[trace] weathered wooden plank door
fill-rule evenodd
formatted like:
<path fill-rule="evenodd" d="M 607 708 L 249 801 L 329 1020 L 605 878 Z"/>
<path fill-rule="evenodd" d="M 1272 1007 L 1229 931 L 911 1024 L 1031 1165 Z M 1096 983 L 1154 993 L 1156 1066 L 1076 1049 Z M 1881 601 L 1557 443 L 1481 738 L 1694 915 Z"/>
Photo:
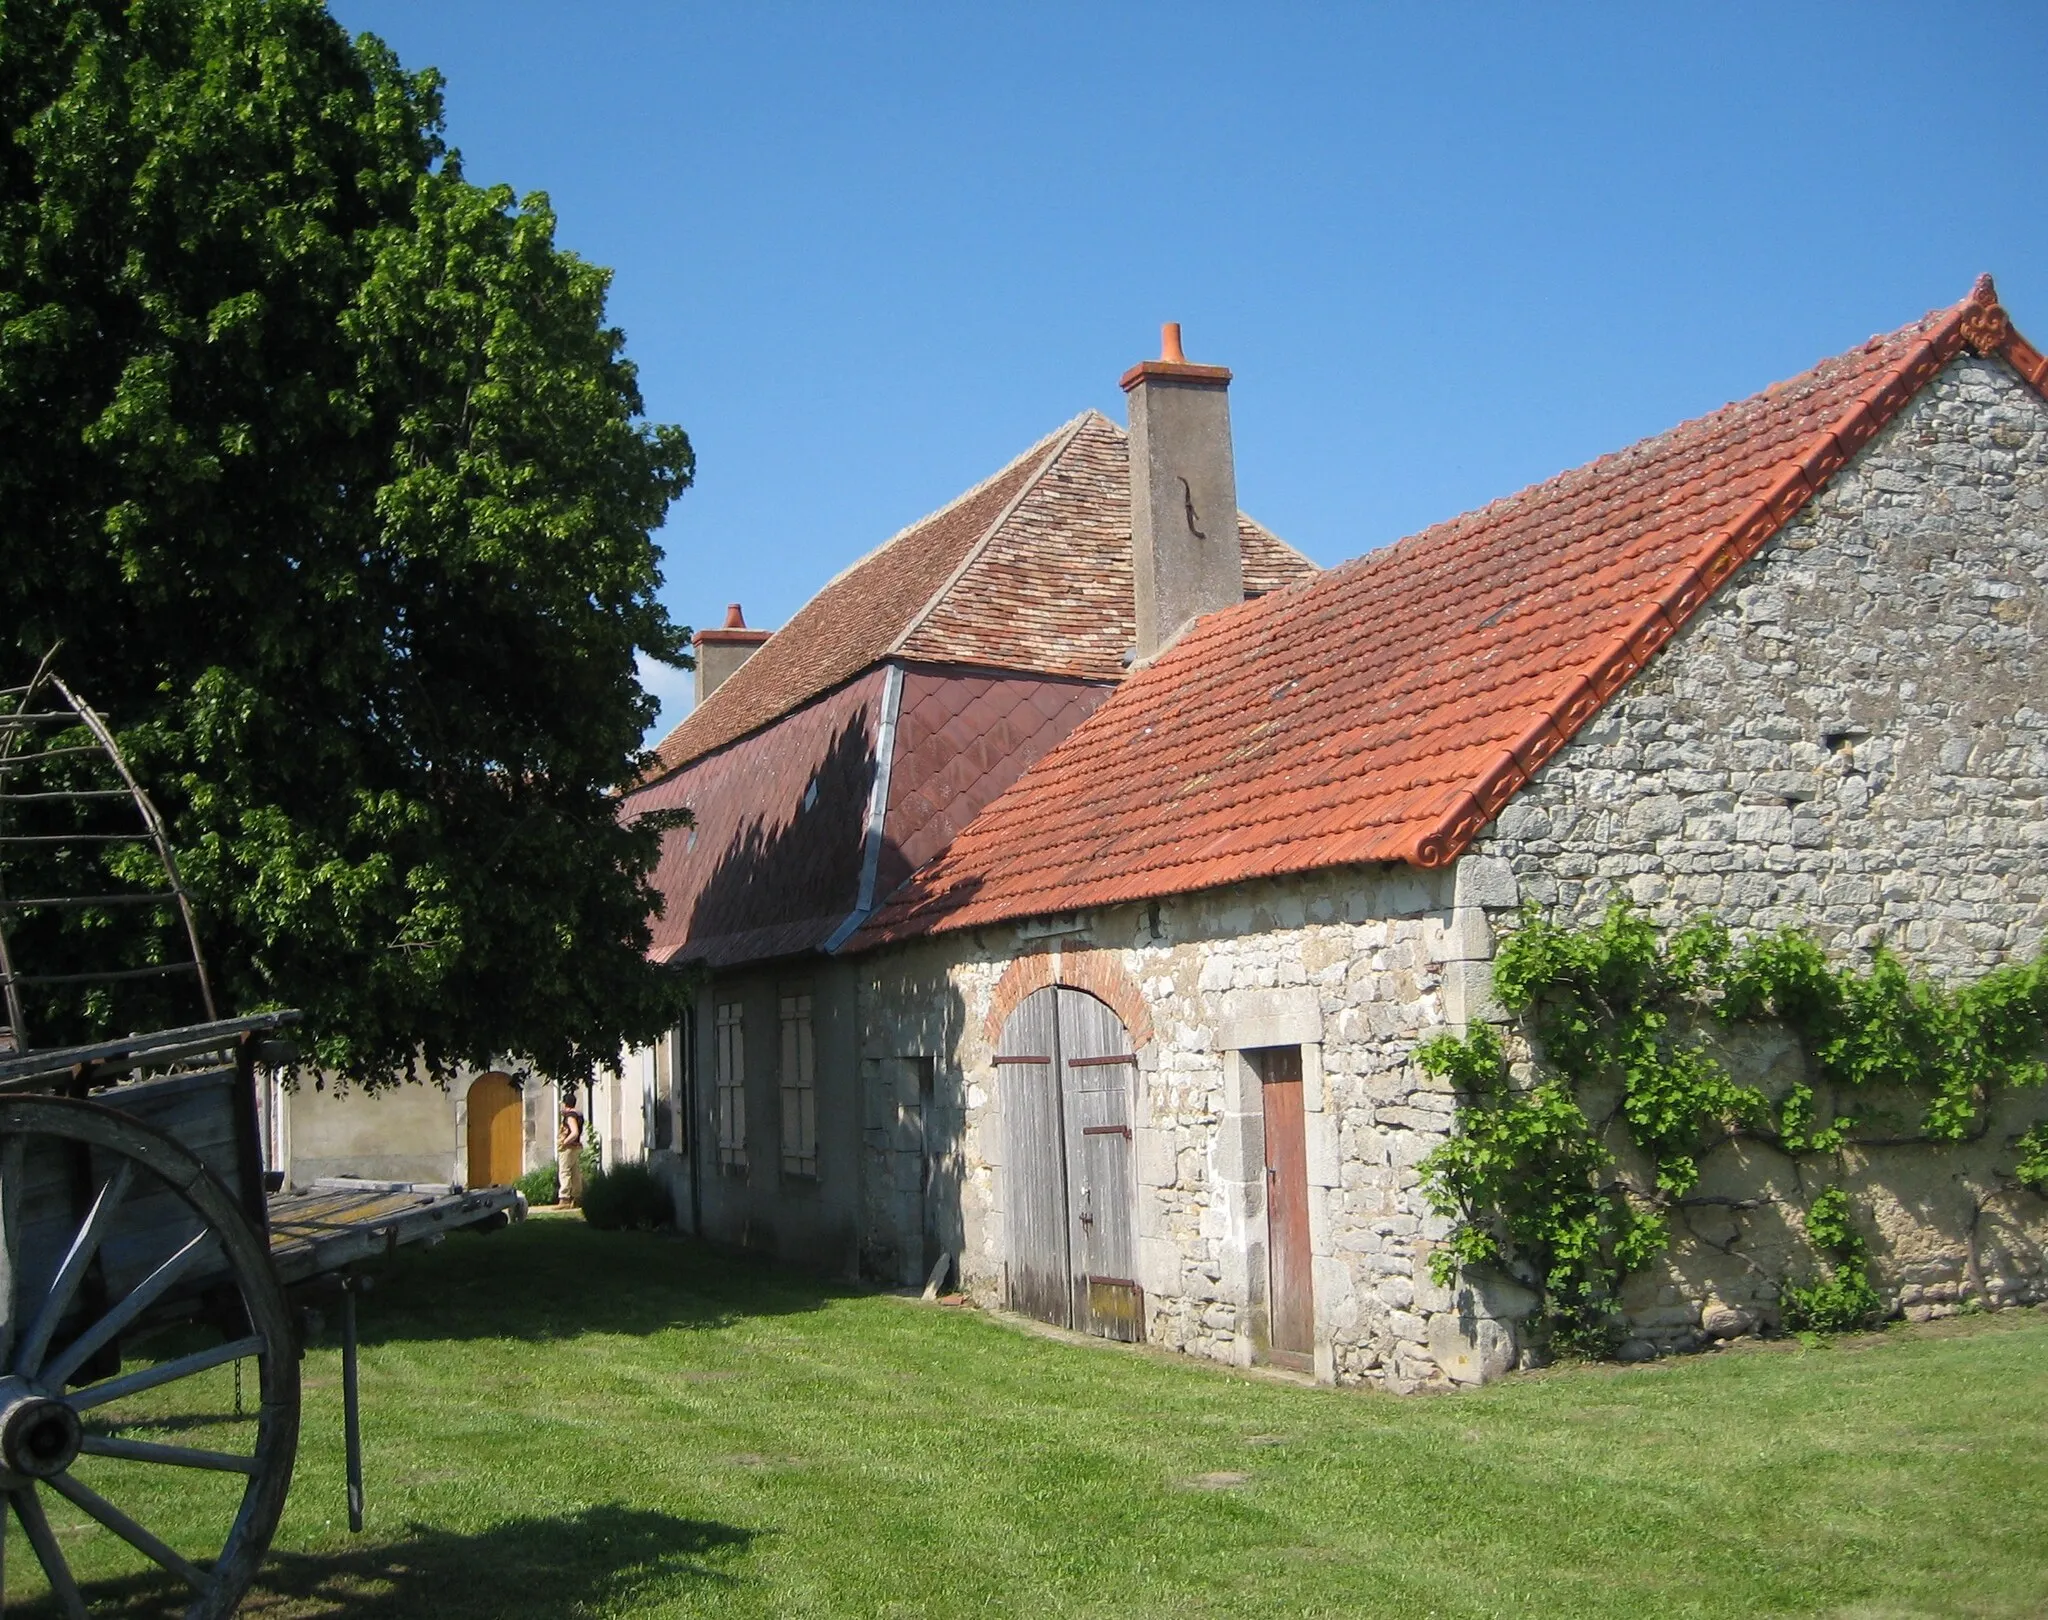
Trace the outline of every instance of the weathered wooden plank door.
<path fill-rule="evenodd" d="M 1009 1303 L 1014 1310 L 1061 1325 L 1072 1326 L 1066 1161 L 1063 1146 L 1056 992 L 1049 987 L 1026 998 L 1005 1023 L 995 1060 L 1005 1134 L 1004 1199 L 1008 1231 Z"/>
<path fill-rule="evenodd" d="M 1255 1058 L 1262 1082 L 1269 1269 L 1269 1348 L 1274 1360 L 1307 1369 L 1315 1346 L 1301 1052 L 1297 1046 L 1262 1050 Z"/>
<path fill-rule="evenodd" d="M 1131 1107 L 1137 1060 L 1124 1026 L 1109 1006 L 1082 992 L 1062 987 L 1057 989 L 1061 1088 L 1064 1107 L 1070 1223 L 1074 1325 L 1102 1336 L 1136 1342 L 1144 1338 L 1143 1295 L 1135 1279 Z"/>
<path fill-rule="evenodd" d="M 471 1188 L 516 1183 L 522 1170 L 522 1117 L 519 1092 L 508 1076 L 492 1073 L 475 1080 L 467 1093 L 467 1179 Z"/>

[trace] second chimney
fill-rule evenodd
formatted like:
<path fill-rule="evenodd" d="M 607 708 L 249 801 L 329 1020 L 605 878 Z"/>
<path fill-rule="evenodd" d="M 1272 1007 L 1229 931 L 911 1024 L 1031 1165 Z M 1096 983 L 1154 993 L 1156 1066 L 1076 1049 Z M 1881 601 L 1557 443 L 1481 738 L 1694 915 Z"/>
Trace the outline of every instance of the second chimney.
<path fill-rule="evenodd" d="M 771 637 L 772 632 L 747 628 L 740 604 L 729 605 L 723 629 L 699 631 L 693 638 L 695 657 L 695 702 L 700 704 L 707 698 Z"/>
<path fill-rule="evenodd" d="M 1224 367 L 1188 364 L 1182 352 L 1178 322 L 1162 327 L 1162 358 L 1137 364 L 1120 379 L 1129 401 L 1133 560 L 1138 660 L 1148 660 L 1169 645 L 1194 618 L 1240 602 L 1244 592 L 1227 390 L 1232 374 Z"/>

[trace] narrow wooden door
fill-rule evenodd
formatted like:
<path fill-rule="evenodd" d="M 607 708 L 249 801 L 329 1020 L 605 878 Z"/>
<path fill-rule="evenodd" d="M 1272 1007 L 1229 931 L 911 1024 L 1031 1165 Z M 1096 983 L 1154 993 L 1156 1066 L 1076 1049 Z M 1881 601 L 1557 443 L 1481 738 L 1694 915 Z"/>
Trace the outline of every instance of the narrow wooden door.
<path fill-rule="evenodd" d="M 1136 1343 L 1144 1337 L 1143 1296 L 1135 1279 L 1131 1107 L 1137 1060 L 1124 1025 L 1106 1004 L 1082 992 L 1062 987 L 1057 990 L 1059 1048 L 1065 1121 L 1075 1325 L 1092 1333 Z"/>
<path fill-rule="evenodd" d="M 494 1073 L 478 1078 L 467 1093 L 467 1178 L 471 1187 L 509 1185 L 517 1180 L 523 1167 L 520 1094 L 507 1076 Z"/>
<path fill-rule="evenodd" d="M 1301 1052 L 1297 1046 L 1261 1050 L 1255 1059 L 1262 1081 L 1268 1226 L 1270 1351 L 1276 1361 L 1307 1367 L 1312 1357 L 1314 1328 Z"/>
<path fill-rule="evenodd" d="M 1008 1245 L 1008 1295 L 1012 1309 L 1062 1326 L 1073 1326 L 1068 1233 L 1068 1201 L 1059 1080 L 1056 991 L 1049 987 L 1026 998 L 1006 1021 L 995 1057 L 999 1100 L 1004 1120 L 1005 1156 L 1003 1183 Z"/>

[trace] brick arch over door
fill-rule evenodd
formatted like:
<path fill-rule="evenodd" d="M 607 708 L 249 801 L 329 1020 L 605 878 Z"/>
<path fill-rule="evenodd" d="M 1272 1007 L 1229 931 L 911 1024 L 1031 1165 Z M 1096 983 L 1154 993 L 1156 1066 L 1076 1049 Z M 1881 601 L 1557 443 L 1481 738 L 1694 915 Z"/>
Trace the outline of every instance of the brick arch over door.
<path fill-rule="evenodd" d="M 1091 949 L 1079 951 L 1047 950 L 1013 960 L 994 988 L 984 1026 L 985 1037 L 992 1046 L 998 1042 L 1007 1019 L 1028 996 L 1055 984 L 1087 992 L 1109 1006 L 1123 1023 L 1135 1050 L 1152 1041 L 1154 1033 L 1148 1007 L 1139 985 L 1112 951 Z"/>

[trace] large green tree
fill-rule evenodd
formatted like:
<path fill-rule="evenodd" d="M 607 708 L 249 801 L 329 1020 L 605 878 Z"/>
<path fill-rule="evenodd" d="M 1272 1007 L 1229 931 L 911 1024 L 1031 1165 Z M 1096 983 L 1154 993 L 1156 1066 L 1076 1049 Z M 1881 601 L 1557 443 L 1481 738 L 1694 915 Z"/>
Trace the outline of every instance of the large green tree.
<path fill-rule="evenodd" d="M 644 962 L 655 832 L 618 824 L 613 790 L 634 775 L 653 706 L 636 679 L 636 655 L 685 663 L 685 637 L 660 608 L 654 529 L 692 474 L 683 432 L 645 423 L 634 372 L 603 312 L 608 273 L 556 247 L 547 199 L 471 184 L 445 145 L 437 75 L 406 72 L 375 37 L 349 38 L 316 0 L 0 0 L 0 662 L 25 675 L 54 643 L 64 676 L 111 719 L 170 823 L 225 1002 L 305 1008 L 311 1056 L 362 1083 L 509 1053 L 560 1079 L 579 1076 L 670 1019 L 674 982 Z"/>

